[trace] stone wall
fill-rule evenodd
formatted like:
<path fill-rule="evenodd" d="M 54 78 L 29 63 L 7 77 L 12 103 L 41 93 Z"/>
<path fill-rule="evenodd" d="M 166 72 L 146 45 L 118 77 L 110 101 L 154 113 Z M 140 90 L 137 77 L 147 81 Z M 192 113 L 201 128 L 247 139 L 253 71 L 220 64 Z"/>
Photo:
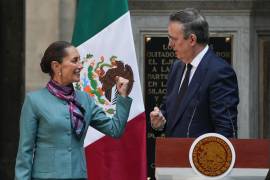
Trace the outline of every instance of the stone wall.
<path fill-rule="evenodd" d="M 1 21 L 0 36 L 1 47 L 0 49 L 1 59 L 0 82 L 1 91 L 0 96 L 1 101 L 0 112 L 1 116 L 0 121 L 0 179 L 5 180 L 14 179 L 14 164 L 17 151 L 17 147 L 19 132 L 19 115 L 24 94 L 24 87 L 25 83 L 24 72 L 24 41 L 25 43 L 24 35 L 25 31 L 24 20 L 24 1 L 16 0 L 17 1 L 4 0 L 0 0 L 0 23 Z"/>
<path fill-rule="evenodd" d="M 49 78 L 48 74 L 41 73 L 40 65 L 40 61 L 46 48 L 53 42 L 59 40 L 71 41 L 72 34 L 73 30 L 73 26 L 75 15 L 75 11 L 76 1 L 72 0 L 52 0 L 48 1 L 40 0 L 26 0 L 26 41 L 25 64 L 25 86 L 26 92 L 38 89 L 44 87 Z"/>

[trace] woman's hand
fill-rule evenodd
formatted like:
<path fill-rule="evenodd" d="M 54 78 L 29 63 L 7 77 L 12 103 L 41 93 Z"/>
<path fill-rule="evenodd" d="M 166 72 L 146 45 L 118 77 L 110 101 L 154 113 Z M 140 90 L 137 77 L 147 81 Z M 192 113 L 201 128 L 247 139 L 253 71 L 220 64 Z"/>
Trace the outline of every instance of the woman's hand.
<path fill-rule="evenodd" d="M 118 91 L 121 96 L 126 97 L 128 94 L 127 95 L 128 91 L 127 93 L 128 89 L 128 86 L 129 80 L 119 76 L 116 76 L 115 81 L 116 79 L 116 87 Z"/>

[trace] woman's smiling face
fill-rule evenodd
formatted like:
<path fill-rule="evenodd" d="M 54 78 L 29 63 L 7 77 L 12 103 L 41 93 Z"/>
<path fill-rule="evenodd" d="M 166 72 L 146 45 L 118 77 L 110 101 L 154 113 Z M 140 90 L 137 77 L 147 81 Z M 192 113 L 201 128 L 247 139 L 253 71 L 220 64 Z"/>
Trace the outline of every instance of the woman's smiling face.
<path fill-rule="evenodd" d="M 80 80 L 80 72 L 82 68 L 83 67 L 81 62 L 80 61 L 80 56 L 76 48 L 72 46 L 65 48 L 65 52 L 66 54 L 62 60 L 62 62 L 55 65 L 54 76 L 54 78 L 53 79 L 61 85 L 68 85 L 74 82 L 79 82 Z"/>

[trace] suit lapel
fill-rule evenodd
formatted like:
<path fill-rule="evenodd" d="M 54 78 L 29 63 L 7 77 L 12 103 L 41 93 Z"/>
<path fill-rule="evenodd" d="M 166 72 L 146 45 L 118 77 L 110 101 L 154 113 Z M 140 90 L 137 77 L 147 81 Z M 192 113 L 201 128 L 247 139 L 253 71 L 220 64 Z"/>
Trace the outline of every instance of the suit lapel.
<path fill-rule="evenodd" d="M 177 114 L 176 115 L 175 120 L 169 128 L 170 128 L 169 130 L 173 129 L 179 120 L 180 122 L 181 117 L 185 111 L 188 106 L 188 105 L 198 90 L 206 74 L 207 70 L 207 68 L 208 60 L 211 54 L 210 49 L 209 49 L 201 61 L 195 72 L 189 85 L 187 91 L 182 100 L 182 102 L 179 108 L 179 110 Z M 181 78 L 180 81 L 181 83 Z M 197 96 L 196 98 L 198 98 Z M 180 83 L 179 84 L 180 86 Z"/>
<path fill-rule="evenodd" d="M 173 92 L 174 92 L 176 96 L 173 97 L 176 97 L 177 96 L 179 89 L 182 78 L 185 68 L 185 64 L 181 63 L 179 63 L 177 69 L 178 69 L 180 70 L 177 70 L 176 79 L 176 86 L 173 88 L 175 88 Z"/>

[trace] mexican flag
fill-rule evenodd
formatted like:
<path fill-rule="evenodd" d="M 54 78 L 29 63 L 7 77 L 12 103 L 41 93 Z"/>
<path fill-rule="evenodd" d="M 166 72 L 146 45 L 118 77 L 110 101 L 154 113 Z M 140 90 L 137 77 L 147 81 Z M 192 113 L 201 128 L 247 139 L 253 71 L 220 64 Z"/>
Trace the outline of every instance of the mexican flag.
<path fill-rule="evenodd" d="M 115 88 L 115 84 L 114 77 L 117 75 L 129 79 L 129 95 L 133 100 L 127 126 L 123 135 L 120 139 L 113 139 L 90 127 L 85 140 L 85 148 L 87 163 L 88 178 L 91 180 L 146 180 L 146 127 L 143 98 L 142 95 L 136 57 L 127 0 L 79 0 L 77 6 L 77 12 L 74 31 L 72 41 L 79 51 L 84 68 L 81 72 L 81 81 L 75 85 L 77 89 L 85 90 L 91 96 L 95 98 L 97 104 L 102 107 L 109 117 L 115 113 L 115 100 L 118 94 Z"/>

